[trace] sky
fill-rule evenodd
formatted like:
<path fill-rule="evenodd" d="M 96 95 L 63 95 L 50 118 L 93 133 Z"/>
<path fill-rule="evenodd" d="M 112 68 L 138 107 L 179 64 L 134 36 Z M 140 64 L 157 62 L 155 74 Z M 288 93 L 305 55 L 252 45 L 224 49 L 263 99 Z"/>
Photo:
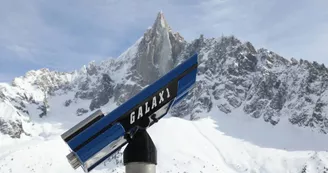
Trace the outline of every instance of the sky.
<path fill-rule="evenodd" d="M 0 82 L 9 82 L 15 77 L 24 75 L 27 71 L 45 68 L 60 71 L 71 71 L 80 68 L 94 59 L 97 63 L 110 57 L 116 57 L 132 45 L 136 40 L 142 36 L 146 29 L 152 25 L 158 12 L 162 11 L 169 24 L 174 31 L 178 32 L 188 41 L 198 38 L 201 33 L 208 38 L 224 35 L 234 35 L 243 41 L 249 41 L 257 48 L 265 48 L 275 52 L 287 58 L 305 59 L 311 61 L 328 64 L 328 0 L 295 0 L 291 1 L 279 0 L 170 0 L 163 1 L 153 0 L 92 0 L 58 0 L 54 1 L 38 0 L 0 0 Z"/>

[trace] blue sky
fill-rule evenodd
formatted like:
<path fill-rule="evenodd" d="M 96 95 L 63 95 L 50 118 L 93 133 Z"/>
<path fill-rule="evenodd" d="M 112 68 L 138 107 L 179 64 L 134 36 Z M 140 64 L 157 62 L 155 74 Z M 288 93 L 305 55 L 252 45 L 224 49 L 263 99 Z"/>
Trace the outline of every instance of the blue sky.
<path fill-rule="evenodd" d="M 198 37 L 203 34 L 207 37 L 218 37 L 222 35 L 234 35 L 244 41 L 250 41 L 258 48 L 263 47 L 278 53 L 287 58 L 305 59 L 322 63 L 328 64 L 328 0 L 299 0 L 295 1 L 273 0 L 186 0 L 179 1 L 173 0 L 160 1 L 152 0 L 92 0 L 58 0 L 54 1 L 38 0 L 0 0 L 0 82 L 8 82 L 16 76 L 20 76 L 29 70 L 42 68 L 44 67 L 61 71 L 72 71 L 93 60 L 100 61 L 110 57 L 116 57 L 134 43 L 154 21 L 158 12 L 162 11 L 173 30 L 178 32 L 189 41 Z"/>

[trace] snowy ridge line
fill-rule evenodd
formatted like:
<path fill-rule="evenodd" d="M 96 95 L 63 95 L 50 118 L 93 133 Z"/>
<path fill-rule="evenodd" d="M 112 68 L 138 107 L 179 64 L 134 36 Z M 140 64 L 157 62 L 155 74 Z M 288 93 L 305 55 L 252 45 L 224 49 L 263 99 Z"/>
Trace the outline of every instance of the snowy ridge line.
<path fill-rule="evenodd" d="M 62 158 L 66 151 L 57 137 L 62 133 L 98 109 L 109 112 L 126 101 L 162 75 L 157 67 L 164 66 L 168 69 L 173 68 L 195 52 L 199 55 L 199 68 L 196 85 L 191 94 L 171 112 L 172 117 L 164 120 L 163 125 L 151 128 L 153 133 L 157 138 L 161 160 L 159 168 L 160 172 L 225 172 L 217 167 L 222 167 L 215 160 L 220 157 L 212 147 L 204 148 L 209 143 L 203 138 L 195 139 L 188 133 L 193 127 L 185 121 L 174 117 L 196 120 L 204 135 L 211 134 L 210 139 L 219 149 L 227 162 L 241 172 L 257 172 L 270 173 L 285 172 L 300 173 L 304 169 L 309 173 L 323 173 L 327 167 L 327 153 L 328 111 L 327 107 L 328 93 L 328 69 L 323 65 L 303 60 L 288 60 L 266 49 L 255 49 L 250 42 L 243 43 L 233 36 L 223 36 L 215 39 L 202 36 L 190 42 L 185 41 L 171 30 L 160 26 L 152 27 L 130 48 L 117 59 L 110 58 L 98 64 L 91 63 L 73 73 L 71 77 L 61 77 L 59 73 L 43 72 L 32 74 L 26 78 L 21 78 L 19 85 L 0 84 L 0 99 L 11 105 L 2 104 L 11 109 L 13 114 L 0 114 L 0 118 L 7 120 L 0 122 L 0 152 L 7 156 L 0 159 L 0 172 L 11 172 L 15 173 L 28 172 L 70 172 L 70 167 Z M 123 172 L 120 153 L 111 161 L 106 161 L 107 167 L 98 168 L 95 172 Z M 206 117 L 211 117 L 218 127 L 212 127 L 212 122 L 206 122 Z M 46 95 L 42 90 L 43 86 L 51 88 Z M 54 156 L 53 158 L 43 158 L 44 152 Z M 53 147 L 58 147 L 61 151 L 48 151 Z M 45 99 L 50 108 L 43 107 Z M 182 133 L 171 128 L 176 125 Z M 173 136 L 168 136 L 162 131 L 169 132 Z M 9 155 L 2 151 L 11 151 Z"/>
<path fill-rule="evenodd" d="M 144 36 L 140 37 L 136 43 L 116 59 L 110 58 L 98 64 L 92 62 L 78 70 L 71 73 L 65 73 L 55 72 L 44 69 L 29 72 L 24 76 L 14 80 L 12 86 L 6 86 L 6 91 L 0 91 L 0 100 L 3 96 L 12 103 L 23 116 L 30 117 L 44 116 L 47 111 L 46 106 L 42 106 L 43 102 L 53 97 L 61 95 L 70 95 L 66 100 L 62 100 L 60 104 L 70 106 L 84 100 L 92 101 L 85 105 L 77 106 L 76 113 L 71 113 L 80 116 L 109 104 L 120 105 L 157 79 L 167 71 L 173 68 L 195 52 L 199 53 L 199 81 L 201 90 L 197 89 L 193 92 L 198 94 L 195 108 L 188 108 L 189 114 L 196 118 L 199 112 L 207 112 L 214 107 L 220 107 L 221 111 L 228 113 L 242 106 L 246 115 L 256 118 L 260 118 L 274 126 L 282 120 L 287 121 L 296 126 L 304 127 L 324 134 L 328 133 L 327 103 L 328 97 L 326 93 L 328 86 L 324 81 L 328 81 L 328 71 L 325 66 L 303 60 L 298 61 L 294 59 L 288 60 L 266 49 L 255 49 L 250 42 L 243 43 L 233 36 L 207 39 L 202 36 L 188 44 L 179 34 L 173 32 L 166 22 L 165 27 L 161 23 L 165 18 L 159 14 L 153 26 L 145 32 Z M 188 104 L 181 104 L 180 112 L 187 111 Z M 55 105 L 48 105 L 49 112 Z M 220 100 L 220 104 L 214 104 L 215 100 Z"/>
<path fill-rule="evenodd" d="M 215 146 L 213 142 L 212 143 L 211 139 L 204 135 L 199 129 L 196 124 L 192 122 L 192 123 L 194 127 L 204 139 L 210 143 L 213 148 L 215 148 L 215 150 L 218 154 L 222 160 L 224 164 L 222 165 L 227 166 L 226 169 L 231 171 L 228 172 L 238 172 L 231 164 L 227 162 L 221 153 L 220 149 Z"/>

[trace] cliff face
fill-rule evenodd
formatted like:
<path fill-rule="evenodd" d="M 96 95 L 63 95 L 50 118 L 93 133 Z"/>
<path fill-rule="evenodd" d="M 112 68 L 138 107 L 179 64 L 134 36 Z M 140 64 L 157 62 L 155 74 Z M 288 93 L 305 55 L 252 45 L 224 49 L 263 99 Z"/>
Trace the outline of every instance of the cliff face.
<path fill-rule="evenodd" d="M 193 54 L 198 53 L 200 62 L 196 87 L 192 94 L 172 111 L 173 116 L 186 117 L 193 119 L 199 118 L 208 112 L 217 109 L 227 114 L 237 111 L 251 117 L 260 118 L 273 125 L 283 121 L 289 121 L 291 124 L 301 126 L 324 133 L 328 133 L 328 114 L 327 101 L 328 71 L 326 67 L 315 62 L 311 63 L 305 60 L 298 61 L 294 59 L 288 60 L 270 51 L 263 49 L 255 49 L 250 42 L 243 43 L 233 36 L 207 39 L 202 36 L 188 44 L 179 34 L 172 31 L 164 18 L 163 14 L 159 13 L 152 27 L 132 46 L 119 57 L 98 63 L 92 62 L 73 73 L 65 73 L 55 72 L 44 69 L 28 72 L 25 76 L 14 79 L 11 85 L 0 84 L 0 106 L 4 111 L 0 111 L 0 132 L 17 138 L 23 133 L 29 134 L 23 129 L 33 118 L 47 116 L 47 112 L 51 112 L 52 108 L 71 107 L 77 116 L 84 116 L 95 110 L 111 105 L 117 106 L 125 101 Z M 57 100 L 47 102 L 52 99 Z"/>
<path fill-rule="evenodd" d="M 202 37 L 188 45 L 183 57 L 187 57 L 195 51 L 199 52 L 201 65 L 199 67 L 198 87 L 195 91 L 196 99 L 188 99 L 195 100 L 191 109 L 187 109 L 187 104 L 182 106 L 185 110 L 192 111 L 192 117 L 197 117 L 196 113 L 203 112 L 208 112 L 212 109 L 217 108 L 227 114 L 237 110 L 244 114 L 257 118 L 261 118 L 265 121 L 275 125 L 281 121 L 288 121 L 292 124 L 311 128 L 324 133 L 328 133 L 327 100 L 327 91 L 328 71 L 324 65 L 320 65 L 316 62 L 312 63 L 302 60 L 299 62 L 294 59 L 288 60 L 270 51 L 263 49 L 256 50 L 250 43 L 242 43 L 237 39 L 233 37 L 224 37 L 217 39 L 205 39 Z"/>

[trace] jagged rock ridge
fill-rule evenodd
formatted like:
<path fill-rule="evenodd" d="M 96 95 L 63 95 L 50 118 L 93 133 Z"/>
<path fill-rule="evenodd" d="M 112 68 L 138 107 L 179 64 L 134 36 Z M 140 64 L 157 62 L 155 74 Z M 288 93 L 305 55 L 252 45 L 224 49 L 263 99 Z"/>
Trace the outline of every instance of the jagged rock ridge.
<path fill-rule="evenodd" d="M 328 133 L 327 99 L 328 69 L 323 65 L 303 60 L 298 61 L 294 59 L 288 60 L 272 52 L 265 49 L 256 50 L 249 42 L 243 43 L 233 36 L 207 39 L 202 36 L 188 44 L 179 33 L 174 33 L 167 23 L 163 14 L 159 13 L 152 27 L 129 49 L 116 59 L 111 58 L 98 64 L 92 62 L 78 70 L 71 73 L 52 72 L 46 69 L 28 72 L 25 76 L 17 78 L 13 81 L 11 86 L 5 86 L 6 90 L 0 90 L 0 101 L 7 100 L 21 116 L 29 117 L 28 110 L 40 106 L 46 97 L 70 96 L 70 98 L 59 103 L 67 107 L 77 104 L 79 100 L 89 101 L 88 107 L 77 108 L 76 115 L 81 116 L 109 104 L 119 105 L 134 95 L 187 58 L 198 52 L 200 62 L 196 87 L 192 94 L 176 108 L 171 113 L 176 116 L 187 116 L 191 119 L 197 119 L 201 113 L 209 112 L 215 108 L 227 114 L 237 111 L 255 118 L 262 118 L 274 126 L 281 121 L 288 121 L 292 124 L 316 130 L 322 133 Z M 24 131 L 20 125 L 24 120 L 17 119 L 14 123 L 10 121 L 1 121 L 6 130 L 0 130 L 3 133 L 18 137 Z M 45 113 L 39 110 L 38 114 Z M 0 115 L 0 119 L 6 115 Z"/>

